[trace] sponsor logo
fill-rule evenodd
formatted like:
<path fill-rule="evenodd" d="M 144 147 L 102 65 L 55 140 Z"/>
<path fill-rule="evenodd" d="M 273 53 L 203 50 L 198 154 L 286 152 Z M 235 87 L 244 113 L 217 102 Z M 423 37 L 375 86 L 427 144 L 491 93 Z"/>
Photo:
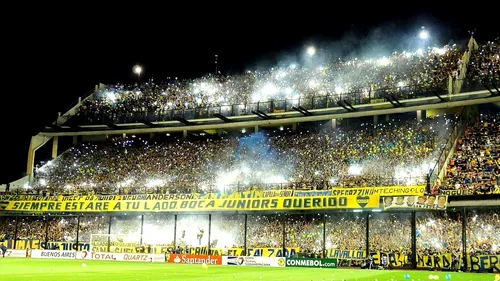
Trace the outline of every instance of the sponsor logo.
<path fill-rule="evenodd" d="M 149 259 L 149 255 L 145 254 L 125 254 L 123 258 L 126 261 L 148 261 Z"/>
<path fill-rule="evenodd" d="M 27 256 L 26 251 L 22 250 L 8 250 L 5 255 L 8 257 L 25 257 Z"/>
<path fill-rule="evenodd" d="M 245 262 L 245 258 L 243 257 L 228 257 L 228 265 L 244 265 Z"/>
<path fill-rule="evenodd" d="M 73 259 L 76 258 L 76 252 L 57 251 L 43 251 L 40 253 L 40 257 L 45 258 L 69 258 Z"/>
<path fill-rule="evenodd" d="M 208 265 L 220 265 L 222 262 L 222 258 L 219 256 L 213 256 L 191 255 L 180 255 L 176 254 L 172 260 L 172 255 L 170 262 L 176 263 L 179 264 L 202 264 L 204 263 Z"/>
<path fill-rule="evenodd" d="M 286 266 L 297 267 L 311 267 L 336 268 L 337 264 L 335 260 L 329 259 L 325 260 L 317 259 L 304 259 L 301 258 L 297 259 L 286 259 Z"/>
<path fill-rule="evenodd" d="M 226 265 L 233 266 L 253 266 L 276 267 L 284 267 L 286 263 L 286 259 L 283 257 L 265 257 L 243 256 L 226 256 L 224 262 Z"/>
<path fill-rule="evenodd" d="M 90 258 L 90 259 L 101 260 L 116 260 L 116 258 L 113 254 L 107 253 L 91 253 Z"/>
<path fill-rule="evenodd" d="M 357 196 L 356 198 L 356 202 L 361 206 L 359 207 L 364 208 L 369 202 L 370 197 L 368 196 Z"/>

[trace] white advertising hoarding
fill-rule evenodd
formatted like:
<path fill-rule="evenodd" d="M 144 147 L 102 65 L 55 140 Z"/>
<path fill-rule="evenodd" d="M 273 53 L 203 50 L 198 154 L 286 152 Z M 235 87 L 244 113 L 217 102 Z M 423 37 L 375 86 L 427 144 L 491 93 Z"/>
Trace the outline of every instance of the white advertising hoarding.
<path fill-rule="evenodd" d="M 32 250 L 32 258 L 53 259 L 71 259 L 94 260 L 106 260 L 125 261 L 148 262 L 165 262 L 165 257 L 161 254 L 155 254 L 133 253 L 115 253 L 97 252 L 83 251 L 79 252 L 73 251 L 45 250 Z"/>
<path fill-rule="evenodd" d="M 270 257 L 248 256 L 225 256 L 224 255 L 222 265 L 241 266 L 253 266 L 274 267 L 285 267 L 286 261 L 284 257 Z"/>

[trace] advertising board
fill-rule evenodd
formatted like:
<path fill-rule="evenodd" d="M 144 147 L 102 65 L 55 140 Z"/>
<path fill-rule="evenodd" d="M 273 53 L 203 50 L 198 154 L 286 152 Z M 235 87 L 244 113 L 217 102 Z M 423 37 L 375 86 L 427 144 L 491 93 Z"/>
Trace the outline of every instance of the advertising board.
<path fill-rule="evenodd" d="M 225 256 L 224 255 L 222 265 L 239 266 L 253 266 L 274 267 L 285 267 L 286 259 L 283 257 L 268 257 L 246 256 Z"/>
<path fill-rule="evenodd" d="M 286 266 L 289 267 L 303 267 L 324 268 L 337 268 L 337 260 L 335 259 L 326 259 L 304 258 L 294 258 L 288 259 L 287 257 L 286 262 Z"/>

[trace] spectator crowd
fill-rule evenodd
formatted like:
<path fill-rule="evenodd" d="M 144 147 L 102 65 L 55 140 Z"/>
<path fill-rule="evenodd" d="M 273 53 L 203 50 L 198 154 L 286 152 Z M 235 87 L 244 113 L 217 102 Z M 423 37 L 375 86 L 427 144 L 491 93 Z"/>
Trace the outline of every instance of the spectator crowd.
<path fill-rule="evenodd" d="M 473 52 L 467 68 L 467 74 L 471 81 L 468 82 L 475 83 L 485 83 L 490 84 L 491 82 L 495 82 L 498 88 L 500 80 L 500 38 L 496 38 L 495 40 L 487 42 L 479 46 L 479 49 Z"/>
<path fill-rule="evenodd" d="M 161 142 L 150 141 L 136 137 L 114 139 L 104 143 L 84 143 L 76 146 L 36 170 L 37 183 L 30 191 L 36 193 L 48 191 L 52 194 L 75 193 L 85 194 L 90 193 L 110 194 L 117 193 L 165 193 L 224 191 L 246 189 L 251 186 L 264 186 L 300 189 L 323 189 L 331 187 L 406 185 L 425 184 L 425 176 L 433 164 L 451 124 L 450 119 L 440 118 L 404 121 L 394 120 L 376 125 L 363 124 L 354 128 L 309 130 L 294 132 L 287 130 L 261 132 L 247 136 L 225 137 L 210 137 L 199 139 L 181 139 L 171 138 Z"/>
<path fill-rule="evenodd" d="M 248 248 L 282 248 L 284 241 L 286 248 L 299 248 L 301 253 L 321 256 L 323 248 L 323 227 L 325 227 L 325 249 L 354 250 L 366 251 L 366 216 L 353 213 L 332 213 L 325 216 L 322 214 L 248 215 L 246 243 Z M 79 243 L 91 243 L 91 234 L 107 234 L 111 223 L 111 234 L 117 235 L 110 238 L 110 242 L 120 242 L 133 244 L 164 245 L 174 246 L 174 229 L 178 229 L 175 235 L 176 246 L 185 247 L 208 246 L 209 220 L 207 215 L 179 215 L 176 227 L 173 215 L 163 214 L 144 215 L 143 229 L 141 238 L 141 217 L 137 215 L 119 216 L 84 216 L 80 217 Z M 418 255 L 444 254 L 449 253 L 458 255 L 462 253 L 462 214 L 453 212 L 424 212 L 416 214 L 416 246 Z M 370 214 L 369 233 L 369 246 L 371 252 L 378 252 L 407 254 L 411 253 L 411 214 Z M 466 231 L 466 250 L 469 255 L 488 254 L 500 254 L 500 229 L 499 210 L 467 210 Z M 35 216 L 25 217 L 19 216 L 17 224 L 17 239 L 36 239 L 43 241 L 76 242 L 77 230 L 77 217 L 45 217 Z M 245 244 L 245 224 L 244 215 L 229 215 L 219 214 L 212 217 L 210 233 L 210 248 L 243 248 Z M 16 238 L 16 220 L 11 217 L 0 217 L 0 236 L 2 240 Z M 107 242 L 107 236 L 100 240 L 97 236 L 93 236 L 94 243 Z"/>
<path fill-rule="evenodd" d="M 332 60 L 321 63 L 309 63 L 299 67 L 294 64 L 284 67 L 277 67 L 262 71 L 248 71 L 239 75 L 212 75 L 196 79 L 184 80 L 173 79 L 167 82 L 158 83 L 151 81 L 142 84 L 128 85 L 121 84 L 111 85 L 99 91 L 95 97 L 84 101 L 76 118 L 76 123 L 83 124 L 102 123 L 107 120 L 117 123 L 129 122 L 130 117 L 143 112 L 142 119 L 146 116 L 157 116 L 150 121 L 163 121 L 158 116 L 165 115 L 167 111 L 194 109 L 232 105 L 240 105 L 231 111 L 236 115 L 251 114 L 253 108 L 250 104 L 269 101 L 288 100 L 289 105 L 298 103 L 300 97 L 302 106 L 305 101 L 310 101 L 313 97 L 331 95 L 341 96 L 356 103 L 368 102 L 372 99 L 383 99 L 383 93 L 397 94 L 402 99 L 411 98 L 418 94 L 438 89 L 446 93 L 449 77 L 456 77 L 462 64 L 461 57 L 464 52 L 454 45 L 441 48 L 430 48 L 413 52 L 394 52 L 391 56 L 365 60 L 355 58 L 349 61 Z"/>
<path fill-rule="evenodd" d="M 443 182 L 438 182 L 435 188 L 442 190 L 463 190 L 478 194 L 488 193 L 498 188 L 500 178 L 498 177 L 500 168 L 499 167 L 500 162 L 498 148 L 500 145 L 500 115 L 481 115 L 466 128 L 463 137 L 458 140 L 457 148 L 447 167 L 446 176 Z"/>

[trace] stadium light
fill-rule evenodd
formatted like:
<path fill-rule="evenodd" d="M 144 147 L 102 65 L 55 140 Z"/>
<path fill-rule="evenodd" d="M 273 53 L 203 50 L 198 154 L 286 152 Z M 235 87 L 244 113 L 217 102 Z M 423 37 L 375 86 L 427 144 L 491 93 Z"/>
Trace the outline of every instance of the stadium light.
<path fill-rule="evenodd" d="M 141 75 L 142 71 L 143 71 L 142 66 L 138 65 L 135 65 L 133 68 L 133 72 L 139 76 Z"/>
<path fill-rule="evenodd" d="M 310 56 L 314 56 L 316 52 L 316 50 L 314 46 L 311 46 L 307 48 L 307 54 Z"/>
<path fill-rule="evenodd" d="M 426 28 L 422 26 L 422 28 L 419 34 L 420 39 L 425 40 L 427 40 L 428 39 L 430 35 L 429 32 L 425 29 Z"/>

